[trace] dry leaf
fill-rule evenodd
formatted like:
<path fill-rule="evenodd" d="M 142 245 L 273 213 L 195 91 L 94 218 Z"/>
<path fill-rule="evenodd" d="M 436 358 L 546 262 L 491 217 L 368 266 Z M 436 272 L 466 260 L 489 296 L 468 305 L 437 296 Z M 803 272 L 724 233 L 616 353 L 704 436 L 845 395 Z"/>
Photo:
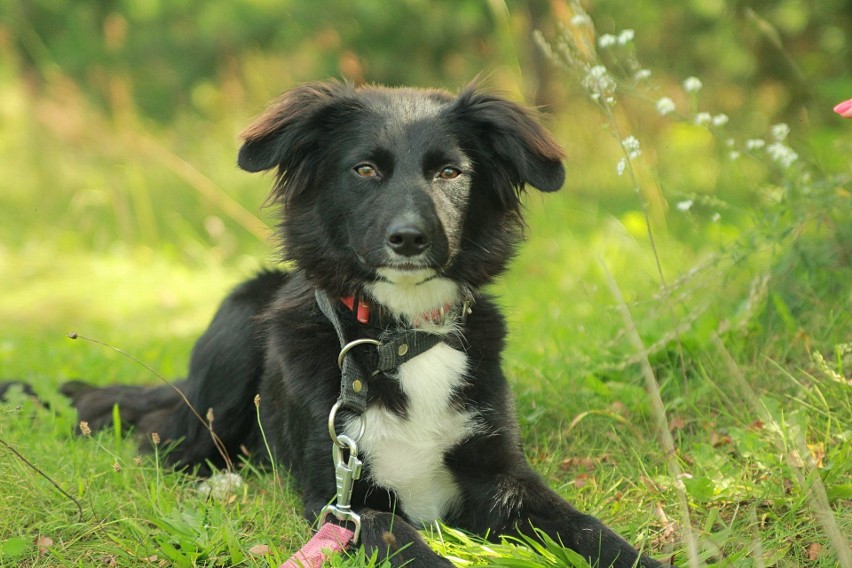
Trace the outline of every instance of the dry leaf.
<path fill-rule="evenodd" d="M 814 561 L 818 560 L 822 552 L 822 545 L 818 543 L 813 543 L 808 546 L 807 551 L 808 558 L 810 561 Z"/>
<path fill-rule="evenodd" d="M 596 459 L 588 457 L 571 457 L 563 459 L 561 463 L 561 469 L 566 470 L 582 468 L 590 471 L 594 470 L 598 462 Z"/>
<path fill-rule="evenodd" d="M 669 430 L 673 432 L 677 430 L 683 429 L 686 425 L 686 421 L 682 418 L 678 416 L 673 416 L 669 423 Z"/>
<path fill-rule="evenodd" d="M 821 442 L 817 444 L 806 444 L 809 450 L 815 464 L 817 468 L 824 468 L 824 463 L 825 453 L 824 444 Z"/>
<path fill-rule="evenodd" d="M 716 431 L 712 431 L 710 438 L 712 447 L 717 447 L 725 445 L 731 445 L 732 441 L 731 437 L 727 435 L 719 435 Z"/>
<path fill-rule="evenodd" d="M 590 477 L 589 475 L 584 473 L 579 475 L 575 478 L 574 483 L 577 488 L 581 488 L 587 485 L 588 481 L 587 481 Z"/>
<path fill-rule="evenodd" d="M 661 490 L 660 488 L 652 479 L 645 476 L 642 476 L 640 479 L 643 484 L 647 490 L 655 492 L 660 492 Z"/>
<path fill-rule="evenodd" d="M 48 548 L 52 546 L 54 542 L 51 538 L 43 535 L 39 535 L 36 539 L 35 543 L 37 547 L 39 552 L 39 556 L 44 556 L 46 553 Z"/>
<path fill-rule="evenodd" d="M 264 556 L 270 554 L 270 549 L 268 545 L 262 544 L 258 544 L 251 547 L 248 551 L 251 555 L 260 556 Z"/>

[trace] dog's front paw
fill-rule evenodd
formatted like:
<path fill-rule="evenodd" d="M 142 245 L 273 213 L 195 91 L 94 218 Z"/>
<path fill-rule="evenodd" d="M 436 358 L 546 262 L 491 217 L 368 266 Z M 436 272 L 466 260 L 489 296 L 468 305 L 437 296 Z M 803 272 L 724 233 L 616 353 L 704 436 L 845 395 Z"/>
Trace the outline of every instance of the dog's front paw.
<path fill-rule="evenodd" d="M 390 513 L 374 511 L 366 511 L 361 514 L 361 540 L 368 558 L 377 552 L 377 557 L 380 562 L 386 559 L 395 567 L 417 568 L 448 567 L 454 566 L 447 560 L 438 555 L 429 547 L 415 528 L 399 517 Z"/>

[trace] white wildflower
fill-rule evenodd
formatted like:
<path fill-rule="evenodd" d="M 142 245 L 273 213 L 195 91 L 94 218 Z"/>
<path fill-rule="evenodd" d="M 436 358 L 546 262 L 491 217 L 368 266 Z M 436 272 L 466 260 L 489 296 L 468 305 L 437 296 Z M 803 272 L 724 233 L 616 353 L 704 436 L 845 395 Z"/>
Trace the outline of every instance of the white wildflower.
<path fill-rule="evenodd" d="M 729 152 L 728 156 L 731 161 L 735 161 L 739 158 L 741 157 L 741 152 L 740 152 L 736 150 L 733 150 Z"/>
<path fill-rule="evenodd" d="M 677 203 L 676 206 L 677 209 L 682 212 L 686 212 L 690 210 L 693 205 L 694 201 L 691 199 L 687 199 Z"/>
<path fill-rule="evenodd" d="M 622 176 L 626 170 L 627 162 L 625 158 L 621 158 L 618 162 L 616 168 L 618 176 Z"/>
<path fill-rule="evenodd" d="M 785 169 L 790 167 L 798 158 L 798 154 L 789 147 L 778 141 L 767 146 L 767 151 L 771 158 Z"/>
<path fill-rule="evenodd" d="M 712 116 L 712 122 L 713 126 L 720 127 L 728 123 L 729 122 L 729 118 L 726 114 L 723 113 Z"/>
<path fill-rule="evenodd" d="M 660 115 L 664 116 L 673 112 L 676 110 L 676 106 L 674 102 L 671 98 L 667 97 L 661 97 L 656 103 L 656 108 Z"/>
<path fill-rule="evenodd" d="M 789 126 L 784 123 L 780 123 L 772 126 L 771 131 L 772 138 L 777 142 L 781 142 L 785 140 L 790 131 Z"/>
<path fill-rule="evenodd" d="M 589 69 L 583 80 L 583 86 L 587 89 L 594 100 L 600 100 L 602 96 L 607 95 L 615 90 L 616 86 L 616 82 L 609 74 L 605 66 L 601 65 L 595 65 Z"/>
<path fill-rule="evenodd" d="M 684 80 L 683 85 L 684 90 L 688 93 L 693 93 L 699 91 L 703 86 L 702 81 L 696 77 L 692 76 Z"/>
<path fill-rule="evenodd" d="M 719 222 L 721 218 L 721 214 L 717 212 L 714 212 L 711 218 L 711 220 L 714 224 L 715 223 Z"/>
<path fill-rule="evenodd" d="M 624 149 L 628 154 L 628 158 L 632 160 L 640 156 L 641 155 L 640 142 L 634 136 L 630 135 L 622 141 L 622 145 Z"/>
<path fill-rule="evenodd" d="M 700 112 L 696 114 L 694 121 L 696 125 L 703 126 L 708 125 L 712 121 L 712 117 L 710 113 L 706 112 Z"/>
<path fill-rule="evenodd" d="M 617 43 L 618 39 L 617 37 L 611 34 L 604 34 L 599 37 L 598 44 L 600 48 L 604 49 L 614 45 Z"/>
<path fill-rule="evenodd" d="M 621 31 L 617 38 L 618 45 L 626 45 L 632 41 L 635 37 L 635 33 L 633 29 L 626 29 Z"/>
<path fill-rule="evenodd" d="M 570 21 L 571 25 L 576 26 L 581 26 L 591 24 L 591 18 L 586 14 L 577 14 L 572 17 Z"/>
<path fill-rule="evenodd" d="M 734 147 L 736 143 L 734 139 L 732 138 L 727 138 L 725 142 L 726 147 L 731 148 L 733 148 Z"/>
<path fill-rule="evenodd" d="M 763 139 L 748 139 L 745 144 L 746 150 L 751 151 L 757 150 L 763 148 L 766 143 Z"/>
<path fill-rule="evenodd" d="M 636 81 L 644 80 L 650 77 L 652 73 L 651 70 L 647 69 L 640 69 L 635 73 L 634 77 Z"/>

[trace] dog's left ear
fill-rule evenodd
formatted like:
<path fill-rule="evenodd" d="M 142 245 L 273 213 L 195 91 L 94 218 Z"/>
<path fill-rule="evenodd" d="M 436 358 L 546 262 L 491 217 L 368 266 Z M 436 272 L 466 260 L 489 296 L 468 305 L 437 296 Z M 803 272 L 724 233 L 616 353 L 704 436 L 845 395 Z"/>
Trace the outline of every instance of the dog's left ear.
<path fill-rule="evenodd" d="M 550 192 L 560 189 L 564 182 L 565 172 L 562 160 L 564 153 L 559 145 L 548 132 L 533 119 L 531 111 L 522 106 L 491 94 L 478 92 L 473 88 L 468 88 L 456 99 L 452 113 L 454 120 L 461 122 L 465 131 L 462 135 L 466 138 L 487 144 L 489 152 L 493 154 L 492 160 L 498 159 L 500 168 L 505 170 L 511 184 L 519 191 L 528 183 L 541 191 Z"/>

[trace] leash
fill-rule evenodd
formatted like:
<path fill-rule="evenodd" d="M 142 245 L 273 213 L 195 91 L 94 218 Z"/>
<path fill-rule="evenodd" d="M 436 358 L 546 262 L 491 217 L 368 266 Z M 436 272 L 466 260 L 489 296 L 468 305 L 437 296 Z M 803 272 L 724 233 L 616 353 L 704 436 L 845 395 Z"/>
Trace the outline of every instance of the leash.
<path fill-rule="evenodd" d="M 381 333 L 380 339 L 362 338 L 347 340 L 345 326 L 332 300 L 323 291 L 315 290 L 316 303 L 324 316 L 332 323 L 341 346 L 337 361 L 341 374 L 341 389 L 338 399 L 331 409 L 328 420 L 328 432 L 333 443 L 332 456 L 335 469 L 336 491 L 335 500 L 322 509 L 318 517 L 319 531 L 279 568 L 320 568 L 330 553 L 341 553 L 360 540 L 361 517 L 351 509 L 351 498 L 355 483 L 360 477 L 363 463 L 358 457 L 358 444 L 366 429 L 365 413 L 368 397 L 368 377 L 393 371 L 406 362 L 429 350 L 444 339 L 441 335 L 407 327 Z M 360 424 L 355 438 L 336 432 L 336 416 L 341 407 L 359 416 Z M 349 355 L 352 349 L 364 344 L 377 348 L 369 373 L 355 357 Z M 344 298 L 340 301 L 353 311 L 358 322 L 365 325 L 369 320 L 369 308 L 359 300 Z M 466 299 L 454 317 L 461 322 L 470 312 L 471 300 Z M 347 526 L 327 521 L 330 515 L 342 523 L 351 523 L 355 530 L 350 530 Z M 443 308 L 435 313 L 443 321 L 450 311 Z M 427 318 L 434 319 L 430 313 Z"/>
<path fill-rule="evenodd" d="M 337 553 L 345 551 L 353 540 L 354 533 L 348 528 L 330 523 L 326 523 L 320 527 L 319 531 L 297 552 L 279 568 L 320 568 L 327 557 L 328 553 Z"/>

